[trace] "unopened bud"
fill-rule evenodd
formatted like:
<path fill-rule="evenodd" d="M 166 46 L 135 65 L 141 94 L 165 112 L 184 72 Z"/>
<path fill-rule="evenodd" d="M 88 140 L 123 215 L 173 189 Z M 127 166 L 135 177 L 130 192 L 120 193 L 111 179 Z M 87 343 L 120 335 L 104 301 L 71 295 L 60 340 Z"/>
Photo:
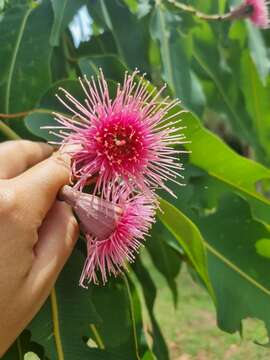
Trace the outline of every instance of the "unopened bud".
<path fill-rule="evenodd" d="M 108 201 L 102 199 L 98 197 L 78 191 L 69 186 L 65 185 L 60 191 L 59 195 L 59 199 L 64 201 L 68 204 L 71 205 L 79 219 L 81 227 L 84 232 L 93 236 L 100 240 L 108 238 L 114 231 L 117 225 L 117 223 L 123 212 L 120 207 Z"/>

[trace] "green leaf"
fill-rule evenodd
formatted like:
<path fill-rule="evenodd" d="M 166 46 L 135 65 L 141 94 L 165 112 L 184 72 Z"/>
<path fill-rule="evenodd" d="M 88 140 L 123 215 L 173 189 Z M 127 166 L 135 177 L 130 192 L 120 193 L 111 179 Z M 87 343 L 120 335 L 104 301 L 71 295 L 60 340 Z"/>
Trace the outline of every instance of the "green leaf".
<path fill-rule="evenodd" d="M 80 57 L 86 56 L 115 54 L 118 52 L 117 51 L 112 33 L 108 31 L 106 31 L 101 34 L 94 36 L 91 37 L 89 41 L 85 42 L 81 42 L 79 47 L 80 48 L 76 49 L 76 54 Z"/>
<path fill-rule="evenodd" d="M 218 1 L 219 9 L 219 13 L 222 14 L 224 13 L 226 8 L 226 4 L 227 0 L 220 0 Z"/>
<path fill-rule="evenodd" d="M 14 112 L 18 112 L 31 109 L 51 82 L 50 63 L 52 49 L 49 44 L 49 39 L 52 22 L 52 11 L 49 1 L 44 0 L 41 4 L 34 8 L 30 8 L 26 6 L 16 6 L 5 12 L 2 20 L 0 23 L 0 40 L 1 46 L 0 67 L 1 71 L 0 78 L 0 111 L 7 113 Z"/>
<path fill-rule="evenodd" d="M 95 309 L 88 291 L 80 287 L 78 283 L 83 264 L 83 257 L 76 249 L 62 272 L 56 284 L 55 290 L 51 295 L 49 299 L 29 326 L 32 333 L 33 340 L 43 346 L 45 350 L 45 354 L 52 360 L 57 359 L 62 350 L 65 359 L 77 360 L 89 357 L 92 359 L 106 359 L 106 353 L 101 350 L 90 349 L 82 339 L 90 335 L 90 324 L 94 324 L 102 321 Z"/>
<path fill-rule="evenodd" d="M 261 31 L 257 28 L 253 26 L 250 22 L 246 22 L 248 37 L 250 53 L 253 60 L 256 66 L 261 81 L 265 86 L 267 77 L 269 75 L 270 65 L 269 55 L 267 51 Z"/>
<path fill-rule="evenodd" d="M 265 150 L 267 157 L 268 164 L 270 161 L 270 115 L 269 92 L 270 89 L 269 84 L 267 87 L 263 85 L 260 78 L 256 68 L 254 64 L 248 51 L 244 50 L 241 56 L 241 79 L 242 85 L 241 87 L 245 97 L 247 109 L 252 119 L 254 126 L 255 131 L 257 132 L 261 143 Z"/>
<path fill-rule="evenodd" d="M 54 141 L 59 140 L 54 135 L 50 134 L 49 130 L 41 128 L 44 126 L 55 126 L 56 122 L 52 113 L 54 111 L 59 111 L 57 112 L 68 114 L 67 109 L 59 102 L 55 96 L 56 93 L 58 93 L 58 88 L 62 87 L 69 91 L 74 95 L 80 100 L 83 101 L 84 97 L 83 92 L 78 81 L 72 80 L 63 80 L 54 84 L 46 93 L 43 97 L 35 110 L 25 117 L 24 121 L 27 128 L 35 135 L 39 137 L 50 141 Z"/>
<path fill-rule="evenodd" d="M 105 348 L 112 353 L 118 355 L 119 359 L 132 360 L 138 360 L 147 349 L 142 323 L 140 303 L 136 289 L 130 279 L 124 275 L 116 279 L 111 279 L 106 287 L 100 286 L 91 286 L 90 292 L 90 296 L 101 318 L 101 322 L 96 325 L 96 328 L 99 333 Z"/>
<path fill-rule="evenodd" d="M 266 321 L 268 332 L 270 323 L 268 318 L 263 316 L 268 312 L 270 290 L 270 283 L 267 275 L 269 266 L 269 251 L 270 235 L 269 228 L 255 219 L 246 200 L 229 192 L 231 187 L 225 186 L 220 181 L 205 175 L 194 174 L 189 180 L 189 187 L 192 186 L 194 190 L 193 196 L 188 199 L 183 198 L 179 190 L 179 199 L 174 200 L 175 205 L 188 216 L 199 229 L 202 235 L 202 240 L 207 252 L 208 273 L 215 293 L 219 327 L 227 332 L 241 331 L 241 321 L 247 317 L 255 317 Z"/>
<path fill-rule="evenodd" d="M 183 249 L 189 260 L 192 264 L 205 284 L 210 294 L 214 300 L 214 296 L 211 284 L 209 280 L 208 271 L 207 272 L 206 254 L 202 236 L 199 230 L 193 222 L 188 218 L 179 210 L 174 206 L 165 200 L 160 198 L 160 205 L 163 212 L 159 212 L 158 217 L 178 241 Z"/>
<path fill-rule="evenodd" d="M 3 360 L 23 360 L 25 359 L 25 355 L 29 352 L 35 353 L 37 357 L 43 360 L 44 351 L 42 347 L 39 345 L 33 342 L 31 338 L 31 334 L 28 330 L 24 330 L 20 335 L 14 342 L 12 345 L 5 354 L 5 355 L 0 358 Z"/>
<path fill-rule="evenodd" d="M 147 351 L 144 355 L 142 359 L 143 360 L 157 360 L 157 359 L 151 351 Z"/>
<path fill-rule="evenodd" d="M 52 5 L 54 14 L 54 21 L 50 37 L 50 44 L 53 46 L 59 46 L 60 39 L 61 35 L 64 31 L 78 10 L 85 2 L 82 0 L 51 0 Z"/>
<path fill-rule="evenodd" d="M 185 131 L 187 138 L 192 140 L 192 144 L 186 144 L 185 147 L 192 152 L 189 157 L 191 163 L 206 171 L 211 176 L 232 187 L 235 191 L 239 191 L 244 194 L 258 200 L 262 203 L 270 205 L 270 201 L 256 190 L 257 183 L 261 180 L 270 178 L 270 170 L 262 165 L 254 161 L 241 156 L 236 153 L 232 150 L 218 137 L 203 127 L 199 120 L 193 114 L 182 114 L 183 122 L 187 125 L 187 129 Z"/>
<path fill-rule="evenodd" d="M 54 135 L 50 134 L 49 130 L 42 129 L 43 126 L 55 126 L 56 122 L 52 113 L 56 111 L 70 115 L 69 111 L 59 102 L 55 96 L 55 94 L 59 92 L 57 88 L 63 87 L 84 104 L 85 95 L 80 85 L 78 80 L 66 80 L 66 79 L 57 82 L 51 86 L 42 98 L 40 102 L 36 105 L 36 109 L 26 116 L 24 120 L 26 127 L 30 132 L 39 137 L 51 141 L 56 141 L 57 139 Z M 101 67 L 106 77 L 116 81 L 120 81 L 123 79 L 126 68 L 122 62 L 114 55 L 94 55 L 80 58 L 78 63 L 82 74 L 87 76 L 88 78 L 98 75 L 100 66 Z"/>
<path fill-rule="evenodd" d="M 168 240 L 171 236 L 170 232 L 158 221 L 153 227 L 151 231 L 151 238 L 147 241 L 146 246 L 149 253 L 155 266 L 160 273 L 164 276 L 173 295 L 175 305 L 176 307 L 178 294 L 177 293 L 176 278 L 179 273 L 181 266 L 181 260 L 179 256 L 168 244 Z M 167 241 L 164 240 L 167 239 Z"/>
<path fill-rule="evenodd" d="M 138 8 L 138 4 L 137 0 L 123 0 L 124 2 L 129 8 L 131 12 L 136 13 L 136 12 Z"/>
<path fill-rule="evenodd" d="M 118 57 L 114 55 L 94 55 L 90 56 L 79 58 L 79 66 L 82 74 L 87 76 L 89 78 L 92 76 L 96 76 L 99 72 L 99 68 L 102 68 L 105 78 L 117 81 L 119 81 L 124 78 L 124 74 L 127 69 L 124 64 L 120 61 Z"/>
<path fill-rule="evenodd" d="M 185 106 L 201 115 L 205 101 L 205 98 L 200 84 L 197 78 L 191 70 L 191 65 L 190 63 L 192 51 L 192 38 L 190 34 L 186 35 L 182 34 L 179 25 L 180 22 L 178 17 L 173 13 L 167 10 L 161 2 L 156 5 L 155 10 L 152 15 L 150 31 L 153 39 L 159 41 L 162 61 L 163 65 L 163 78 L 169 85 L 172 91 L 173 95 L 179 97 Z"/>
<path fill-rule="evenodd" d="M 40 359 L 36 354 L 32 352 L 29 352 L 25 354 L 24 359 L 25 360 L 40 360 Z"/>
<path fill-rule="evenodd" d="M 270 318 L 268 314 L 270 313 L 270 284 L 268 275 L 270 262 L 269 258 L 264 256 L 257 250 L 258 244 L 263 239 L 270 239 L 270 233 L 268 228 L 261 223 L 253 219 L 248 205 L 244 200 L 237 196 L 231 194 L 227 194 L 222 197 L 218 206 L 212 214 L 206 214 L 199 219 L 198 224 L 204 237 L 208 253 L 209 271 L 210 277 L 216 294 L 217 304 L 218 323 L 221 329 L 232 333 L 241 330 L 241 321 L 248 317 L 253 317 L 261 319 L 265 322 L 268 332 L 270 332 Z"/>
<path fill-rule="evenodd" d="M 158 359 L 169 360 L 169 354 L 167 346 L 161 330 L 154 313 L 154 307 L 157 294 L 157 290 L 155 285 L 148 271 L 143 264 L 139 257 L 133 265 L 134 270 L 142 288 L 144 297 L 150 318 L 152 327 L 153 351 L 157 358 Z"/>
<path fill-rule="evenodd" d="M 133 69 L 136 67 L 143 71 L 147 71 L 149 67 L 147 58 L 148 56 L 148 44 L 149 40 L 148 29 L 148 17 L 146 16 L 139 20 L 136 15 L 132 14 L 124 3 L 123 1 L 100 0 L 95 2 L 89 2 L 88 6 L 91 15 L 107 29 L 111 31 L 115 41 L 118 53 L 122 60 L 127 64 L 129 68 Z"/>
<path fill-rule="evenodd" d="M 208 95 L 208 103 L 215 111 L 215 106 L 220 103 L 222 104 L 222 112 L 225 112 L 227 121 L 228 120 L 232 128 L 237 137 L 245 141 L 256 149 L 261 156 L 261 146 L 257 138 L 252 131 L 252 123 L 247 115 L 245 107 L 243 105 L 243 100 L 240 94 L 237 79 L 239 79 L 239 48 L 233 54 L 233 50 L 230 54 L 232 58 L 229 63 L 225 57 L 225 51 L 220 50 L 217 46 L 218 38 L 210 26 L 205 22 L 200 22 L 193 30 L 193 51 L 192 55 L 195 62 L 196 68 L 199 68 L 201 72 L 200 76 L 204 78 L 207 77 L 211 80 L 211 86 L 215 86 L 212 100 Z"/>

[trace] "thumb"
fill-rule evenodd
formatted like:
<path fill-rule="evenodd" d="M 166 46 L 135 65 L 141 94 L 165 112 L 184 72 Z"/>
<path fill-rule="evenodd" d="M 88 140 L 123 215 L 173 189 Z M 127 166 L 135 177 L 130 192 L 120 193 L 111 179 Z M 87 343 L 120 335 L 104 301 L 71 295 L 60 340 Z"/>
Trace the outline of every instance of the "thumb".
<path fill-rule="evenodd" d="M 57 201 L 53 206 L 47 215 L 39 231 L 39 239 L 34 249 L 36 256 L 31 271 L 29 275 L 31 287 L 34 293 L 37 294 L 45 299 L 48 295 L 56 280 L 60 272 L 71 253 L 78 237 L 78 225 L 70 207 L 65 203 Z"/>
<path fill-rule="evenodd" d="M 55 202 L 59 189 L 64 185 L 69 183 L 70 179 L 70 165 L 71 159 L 66 153 L 62 153 L 58 151 L 49 158 L 34 166 L 12 180 L 14 186 L 17 191 L 17 195 L 24 207 L 25 213 L 35 218 L 36 219 L 38 214 L 39 221 L 42 222 L 49 210 Z"/>

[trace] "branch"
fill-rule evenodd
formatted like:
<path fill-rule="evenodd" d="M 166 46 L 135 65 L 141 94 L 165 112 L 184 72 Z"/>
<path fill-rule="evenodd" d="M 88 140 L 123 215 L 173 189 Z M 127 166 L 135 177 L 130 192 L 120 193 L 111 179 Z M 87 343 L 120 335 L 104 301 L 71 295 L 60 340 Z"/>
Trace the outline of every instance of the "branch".
<path fill-rule="evenodd" d="M 22 112 L 11 114 L 6 114 L 0 113 L 0 118 L 4 118 L 9 119 L 25 116 L 29 114 L 31 112 L 33 112 L 33 110 L 31 110 L 29 111 Z"/>
<path fill-rule="evenodd" d="M 0 132 L 6 136 L 9 140 L 17 140 L 21 139 L 20 136 L 7 125 L 2 121 L 0 119 Z"/>
<path fill-rule="evenodd" d="M 249 5 L 243 4 L 242 4 L 236 8 L 229 12 L 222 15 L 220 14 L 206 14 L 202 12 L 199 11 L 193 7 L 182 3 L 175 0 L 167 0 L 169 3 L 181 10 L 189 13 L 203 20 L 212 21 L 225 21 L 238 19 L 242 19 L 250 16 L 250 15 L 253 11 L 253 7 Z"/>
<path fill-rule="evenodd" d="M 47 109 L 43 109 L 39 108 L 40 109 L 32 109 L 27 111 L 21 112 L 10 114 L 8 114 L 0 113 L 0 120 L 1 118 L 6 119 L 12 119 L 20 117 L 23 117 L 29 115 L 31 113 L 46 113 L 51 114 L 52 112 L 52 111 Z"/>

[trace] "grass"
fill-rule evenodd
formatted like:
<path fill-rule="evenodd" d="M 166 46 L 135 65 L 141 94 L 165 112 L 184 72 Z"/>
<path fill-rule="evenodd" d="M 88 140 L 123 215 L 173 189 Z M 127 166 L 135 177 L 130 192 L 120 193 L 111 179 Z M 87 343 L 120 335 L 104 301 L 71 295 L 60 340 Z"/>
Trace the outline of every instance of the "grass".
<path fill-rule="evenodd" d="M 168 288 L 164 279 L 152 266 L 149 259 L 146 257 L 146 262 L 151 269 L 151 274 L 158 285 L 158 295 L 155 307 L 155 313 L 163 331 L 170 350 L 170 360 L 270 360 L 270 350 L 255 344 L 254 341 L 265 342 L 266 338 L 266 331 L 262 322 L 252 319 L 248 319 L 244 321 L 243 339 L 240 338 L 239 334 L 228 334 L 223 332 L 217 328 L 216 321 L 215 309 L 207 293 L 198 285 L 193 280 L 184 266 L 177 280 L 179 299 L 177 309 L 175 309 L 173 305 L 171 292 Z"/>

